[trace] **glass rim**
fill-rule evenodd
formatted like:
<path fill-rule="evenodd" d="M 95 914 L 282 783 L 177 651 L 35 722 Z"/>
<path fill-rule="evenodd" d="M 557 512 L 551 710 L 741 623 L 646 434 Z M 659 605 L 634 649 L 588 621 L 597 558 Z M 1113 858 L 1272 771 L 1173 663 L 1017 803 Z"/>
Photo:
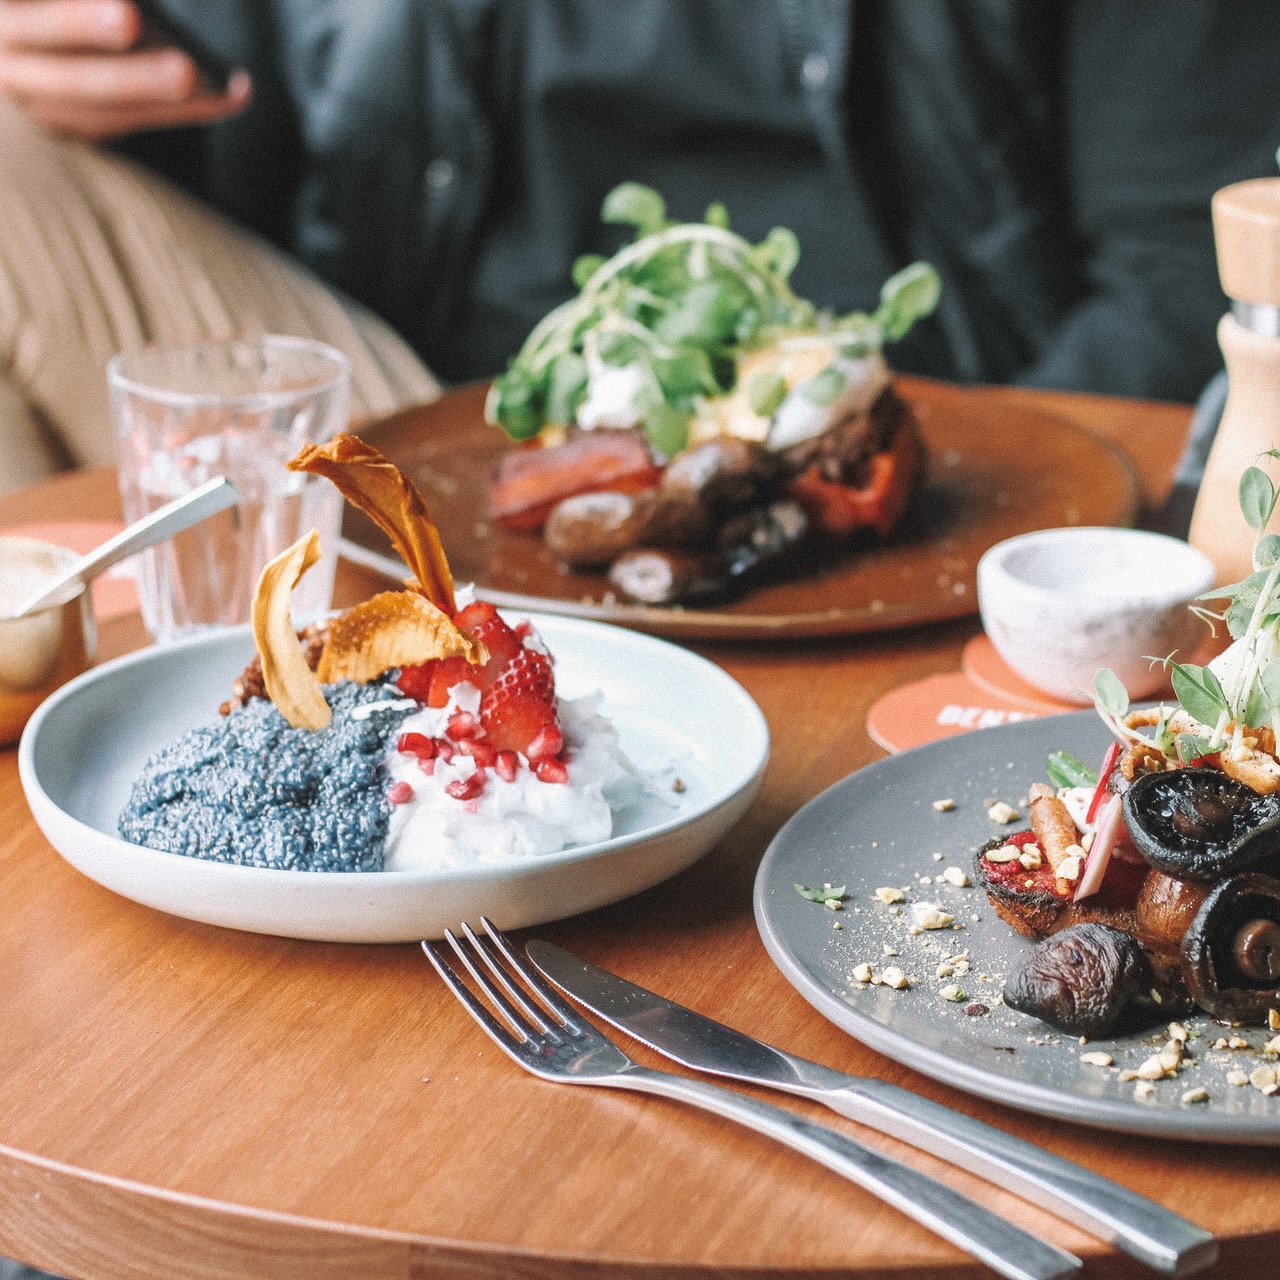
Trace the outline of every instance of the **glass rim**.
<path fill-rule="evenodd" d="M 177 405 L 192 406 L 232 405 L 250 407 L 267 407 L 286 404 L 301 397 L 335 389 L 348 380 L 351 368 L 350 359 L 340 350 L 317 339 L 267 333 L 222 339 L 205 339 L 181 343 L 158 342 L 141 345 L 118 352 L 107 362 L 107 381 L 111 389 Z M 229 394 L 185 391 L 161 386 L 124 371 L 127 363 L 136 358 L 163 354 L 192 356 L 202 352 L 224 351 L 238 347 L 285 350 L 310 354 L 328 360 L 332 366 L 331 374 L 297 386 L 275 389 L 261 389 Z"/>

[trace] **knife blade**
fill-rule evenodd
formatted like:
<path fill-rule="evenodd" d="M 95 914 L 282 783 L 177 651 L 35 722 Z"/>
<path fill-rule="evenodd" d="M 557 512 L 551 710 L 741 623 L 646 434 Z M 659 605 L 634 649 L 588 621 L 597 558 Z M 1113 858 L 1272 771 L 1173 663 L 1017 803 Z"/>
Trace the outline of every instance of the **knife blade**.
<path fill-rule="evenodd" d="M 531 939 L 525 953 L 554 984 L 590 1011 L 658 1052 L 690 1068 L 780 1090 L 818 1102 L 843 1115 L 955 1164 L 1060 1215 L 1150 1266 L 1177 1278 L 1211 1266 L 1219 1254 L 1216 1240 L 1208 1232 L 1162 1206 L 1098 1174 L 977 1119 L 875 1078 L 851 1076 L 776 1048 L 600 968 L 543 940 Z"/>

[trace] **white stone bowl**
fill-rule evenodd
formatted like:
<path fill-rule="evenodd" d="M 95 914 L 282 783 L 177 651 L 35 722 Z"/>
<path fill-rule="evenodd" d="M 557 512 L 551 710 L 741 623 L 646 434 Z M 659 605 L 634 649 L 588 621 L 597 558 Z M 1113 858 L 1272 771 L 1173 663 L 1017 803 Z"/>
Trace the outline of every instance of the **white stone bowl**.
<path fill-rule="evenodd" d="M 1152 696 L 1167 683 L 1164 669 L 1150 660 L 1175 654 L 1179 661 L 1191 661 L 1207 635 L 1207 625 L 1187 606 L 1214 583 L 1214 568 L 1207 556 L 1177 538 L 1134 529 L 1103 527 L 1074 527 L 1036 531 L 1005 540 L 986 552 L 977 566 L 977 582 L 981 617 L 989 639 L 1009 667 L 1035 687 L 1063 701 L 1087 704 L 1096 671 L 1106 666 L 1115 672 L 1134 699 Z"/>

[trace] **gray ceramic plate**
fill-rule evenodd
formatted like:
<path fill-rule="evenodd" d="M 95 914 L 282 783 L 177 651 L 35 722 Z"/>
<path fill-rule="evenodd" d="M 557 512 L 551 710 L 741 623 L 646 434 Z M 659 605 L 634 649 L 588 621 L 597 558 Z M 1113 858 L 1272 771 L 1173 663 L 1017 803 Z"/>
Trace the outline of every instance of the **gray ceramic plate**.
<path fill-rule="evenodd" d="M 1091 711 L 971 732 L 887 758 L 851 775 L 810 802 L 781 829 L 764 856 L 755 885 L 755 915 L 766 948 L 787 979 L 829 1020 L 872 1048 L 950 1085 L 1022 1109 L 1109 1129 L 1194 1140 L 1280 1144 L 1280 1096 L 1228 1082 L 1228 1073 L 1277 1064 L 1257 1051 L 1273 1034 L 1260 1027 L 1236 1032 L 1201 1017 L 1189 1019 L 1191 1058 L 1175 1079 L 1161 1079 L 1145 1100 L 1120 1076 L 1157 1052 L 1166 1040 L 1163 1024 L 1148 1034 L 1083 1044 L 999 1003 L 1008 966 L 1032 944 L 999 920 L 977 887 L 958 887 L 938 878 L 949 866 L 969 871 L 974 850 L 1001 829 L 987 817 L 988 801 L 1001 798 L 1021 810 L 1030 784 L 1043 778 L 1047 753 L 1062 748 L 1095 765 L 1110 738 L 1097 716 Z M 911 904 L 931 901 L 954 917 L 954 927 L 912 933 Z M 894 965 L 913 981 L 907 990 L 856 982 L 851 973 L 867 962 L 877 974 Z M 796 886 L 845 885 L 848 897 L 839 913 L 801 896 Z M 878 888 L 904 888 L 906 901 L 895 906 L 877 900 Z M 1249 1041 L 1250 1050 L 1214 1049 L 1215 1041 L 1235 1034 Z M 1082 1053 L 1110 1053 L 1115 1065 L 1102 1067 L 1082 1061 Z M 1181 1100 L 1198 1087 L 1208 1091 L 1208 1102 Z M 968 958 L 969 972 L 946 972 L 962 954 Z M 965 996 L 953 1001 L 942 993 L 955 985 Z M 949 812 L 933 808 L 943 798 L 955 801 Z"/>

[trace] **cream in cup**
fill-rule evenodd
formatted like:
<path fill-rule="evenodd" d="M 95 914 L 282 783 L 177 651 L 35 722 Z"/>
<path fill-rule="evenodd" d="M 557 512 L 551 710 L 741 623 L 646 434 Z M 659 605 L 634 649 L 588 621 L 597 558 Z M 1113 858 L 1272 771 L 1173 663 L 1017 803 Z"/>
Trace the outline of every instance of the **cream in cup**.
<path fill-rule="evenodd" d="M 292 615 L 300 625 L 323 617 L 330 605 L 342 513 L 342 497 L 332 484 L 316 476 L 289 472 L 285 464 L 307 443 L 322 443 L 347 427 L 350 365 L 342 353 L 315 341 L 269 335 L 180 346 L 154 346 L 117 354 L 108 367 L 122 502 L 130 523 L 215 476 L 226 475 L 240 492 L 240 503 L 140 555 L 138 562 L 141 606 L 147 629 L 161 643 L 200 629 L 248 622 L 256 582 L 264 565 L 312 528 L 320 532 L 324 558 L 304 577 L 292 600 Z"/>
<path fill-rule="evenodd" d="M 9 616 L 45 584 L 79 558 L 75 551 L 27 537 L 0 537 L 0 746 L 16 743 L 26 722 L 41 701 L 61 685 L 88 668 L 96 650 L 96 632 L 89 595 L 83 584 L 70 585 L 62 598 L 22 619 Z"/>

